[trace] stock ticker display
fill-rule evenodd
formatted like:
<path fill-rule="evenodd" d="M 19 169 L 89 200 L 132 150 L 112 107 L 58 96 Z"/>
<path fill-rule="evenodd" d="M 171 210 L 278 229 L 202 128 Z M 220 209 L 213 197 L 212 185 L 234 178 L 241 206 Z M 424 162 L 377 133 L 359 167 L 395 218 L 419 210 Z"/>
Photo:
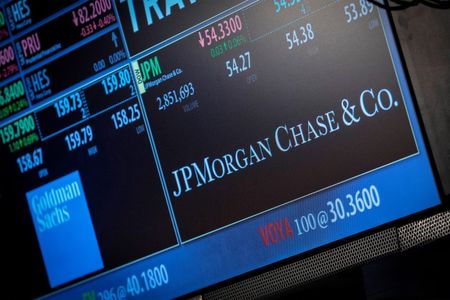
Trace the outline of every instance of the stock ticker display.
<path fill-rule="evenodd" d="M 51 299 L 102 299 L 174 298 L 191 292 L 441 204 L 414 108 L 386 13 L 365 0 L 225 0 L 95 0 L 83 1 L 19 0 L 0 3 L 0 199 L 15 215 L 17 245 L 35 265 L 30 271 L 32 297 Z"/>

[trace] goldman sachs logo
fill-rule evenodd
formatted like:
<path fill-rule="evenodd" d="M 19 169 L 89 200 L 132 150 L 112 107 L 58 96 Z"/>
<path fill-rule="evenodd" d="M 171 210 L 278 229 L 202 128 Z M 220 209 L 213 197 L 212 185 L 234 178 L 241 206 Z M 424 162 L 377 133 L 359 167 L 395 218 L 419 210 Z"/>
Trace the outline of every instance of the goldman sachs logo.
<path fill-rule="evenodd" d="M 83 188 L 82 182 L 78 171 L 74 171 L 34 189 L 26 193 L 28 203 L 48 276 L 50 287 L 55 287 L 100 269 L 104 266 Z"/>
<path fill-rule="evenodd" d="M 30 205 L 35 217 L 36 224 L 36 228 L 40 233 L 54 228 L 70 221 L 71 217 L 68 207 L 68 203 L 74 199 L 81 196 L 80 186 L 76 180 L 65 184 L 63 186 L 56 188 L 50 187 L 49 189 L 43 190 L 38 193 L 34 194 L 30 200 Z"/>

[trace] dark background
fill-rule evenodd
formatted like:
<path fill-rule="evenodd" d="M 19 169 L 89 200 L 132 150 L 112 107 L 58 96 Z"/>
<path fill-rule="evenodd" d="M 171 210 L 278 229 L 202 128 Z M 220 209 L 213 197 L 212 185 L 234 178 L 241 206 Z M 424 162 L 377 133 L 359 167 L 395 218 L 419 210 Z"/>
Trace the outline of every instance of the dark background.
<path fill-rule="evenodd" d="M 413 87 L 420 109 L 420 113 L 423 119 L 432 150 L 446 195 L 450 194 L 450 54 L 450 10 L 442 10 L 432 9 L 422 5 L 405 10 L 392 13 L 409 73 L 412 81 Z"/>
<path fill-rule="evenodd" d="M 25 77 L 25 82 L 29 92 L 34 91 L 31 76 L 38 73 L 40 71 L 47 70 L 46 74 L 50 79 L 50 85 L 45 89 L 52 89 L 50 94 L 40 98 L 35 98 L 30 96 L 32 104 L 36 104 L 53 95 L 79 82 L 96 74 L 93 67 L 93 64 L 103 59 L 106 61 L 106 69 L 124 60 L 122 59 L 112 64 L 109 62 L 108 57 L 119 50 L 123 50 L 124 46 L 121 39 L 118 39 L 118 47 L 115 47 L 111 38 L 112 32 L 103 35 L 94 40 L 63 56 L 49 62 L 42 67 L 29 73 Z M 116 29 L 112 31 L 119 37 L 119 31 Z"/>
<path fill-rule="evenodd" d="M 27 1 L 26 5 L 27 4 L 30 10 L 30 13 L 28 17 L 18 22 L 20 24 L 23 20 L 30 19 L 33 21 L 17 30 L 11 28 L 13 35 L 16 31 L 20 31 L 36 23 L 53 14 L 63 8 L 73 3 L 73 0 L 60 0 L 56 1 L 50 0 L 42 0 L 38 1 Z M 12 15 L 12 11 L 11 7 L 19 2 L 24 2 L 19 0 L 18 1 L 14 1 L 5 6 L 5 12 L 10 24 L 14 23 L 14 19 Z M 23 10 L 26 12 L 26 9 Z"/>

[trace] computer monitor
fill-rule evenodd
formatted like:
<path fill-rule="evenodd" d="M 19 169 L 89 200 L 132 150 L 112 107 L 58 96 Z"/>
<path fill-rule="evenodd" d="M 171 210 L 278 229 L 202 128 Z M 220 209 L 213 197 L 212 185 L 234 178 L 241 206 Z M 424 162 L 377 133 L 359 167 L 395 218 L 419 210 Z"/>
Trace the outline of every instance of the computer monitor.
<path fill-rule="evenodd" d="M 1 3 L 0 34 L 1 71 L 0 104 L 1 201 L 13 220 L 13 251 L 23 252 L 32 266 L 27 271 L 30 296 L 48 299 L 83 299 L 168 298 L 181 297 L 318 248 L 353 237 L 440 206 L 442 202 L 418 116 L 396 45 L 387 12 L 367 1 L 303 0 L 246 1 L 142 0 L 37 1 L 21 0 Z"/>

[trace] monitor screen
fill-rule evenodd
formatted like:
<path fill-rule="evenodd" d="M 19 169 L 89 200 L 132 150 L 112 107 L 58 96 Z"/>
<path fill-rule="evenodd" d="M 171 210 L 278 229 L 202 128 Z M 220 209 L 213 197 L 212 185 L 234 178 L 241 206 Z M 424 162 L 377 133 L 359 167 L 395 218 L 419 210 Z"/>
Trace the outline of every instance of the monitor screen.
<path fill-rule="evenodd" d="M 230 0 L 226 1 L 190 0 L 94 0 L 84 1 L 17 0 L 3 2 L 0 7 L 0 199 L 10 215 L 14 233 L 10 245 L 28 263 L 29 295 L 49 299 L 106 299 L 171 298 L 182 296 L 440 205 L 440 196 L 387 13 L 365 0 Z"/>

